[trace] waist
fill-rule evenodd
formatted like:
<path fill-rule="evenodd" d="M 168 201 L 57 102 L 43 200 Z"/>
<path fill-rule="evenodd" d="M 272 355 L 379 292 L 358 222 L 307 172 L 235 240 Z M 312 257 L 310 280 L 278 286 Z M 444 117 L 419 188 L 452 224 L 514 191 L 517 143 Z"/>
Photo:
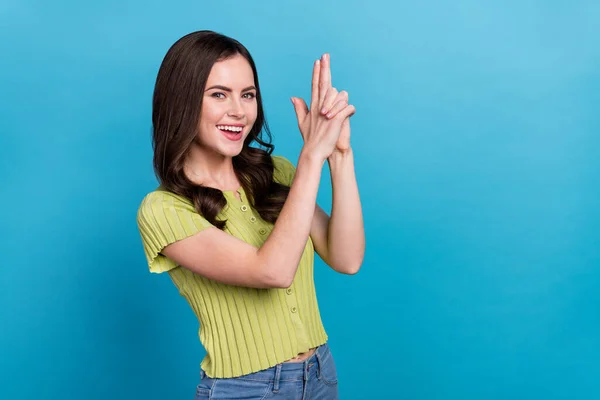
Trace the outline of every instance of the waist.
<path fill-rule="evenodd" d="M 315 353 L 316 349 L 316 347 L 315 347 L 306 352 L 298 354 L 297 356 L 283 362 L 286 363 L 290 363 L 303 362 L 309 358 Z"/>
<path fill-rule="evenodd" d="M 312 370 L 315 364 L 321 364 L 322 360 L 328 360 L 331 356 L 328 343 L 325 343 L 311 350 L 313 354 L 307 358 L 304 362 L 284 362 L 263 370 L 232 378 L 224 378 L 225 381 L 233 379 L 237 379 L 257 381 L 263 381 L 267 382 L 276 380 L 287 381 L 301 381 L 306 379 L 306 374 Z M 200 373 L 201 379 L 216 379 L 209 377 L 201 367 Z"/>

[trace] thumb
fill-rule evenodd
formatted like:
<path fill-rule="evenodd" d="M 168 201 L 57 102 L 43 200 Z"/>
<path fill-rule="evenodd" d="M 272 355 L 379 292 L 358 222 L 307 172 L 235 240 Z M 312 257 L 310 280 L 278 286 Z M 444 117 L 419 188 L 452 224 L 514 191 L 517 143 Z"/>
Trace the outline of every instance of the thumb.
<path fill-rule="evenodd" d="M 306 116 L 308 113 L 308 107 L 303 99 L 299 98 L 292 97 L 291 100 L 294 106 L 295 111 L 298 121 L 300 125 L 304 120 Z"/>

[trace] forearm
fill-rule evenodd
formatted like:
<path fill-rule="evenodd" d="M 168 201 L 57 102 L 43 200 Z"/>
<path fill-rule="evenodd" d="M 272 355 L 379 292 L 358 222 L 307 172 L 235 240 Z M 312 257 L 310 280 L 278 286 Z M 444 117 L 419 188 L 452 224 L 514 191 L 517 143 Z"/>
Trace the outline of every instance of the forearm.
<path fill-rule="evenodd" d="M 351 148 L 345 153 L 336 152 L 328 158 L 331 177 L 333 195 L 331 216 L 328 231 L 328 257 L 332 267 L 337 271 L 350 274 L 358 272 L 363 261 L 365 249 L 365 236 L 362 210 L 357 182 L 355 174 L 354 160 Z"/>
<path fill-rule="evenodd" d="M 258 251 L 261 263 L 271 276 L 286 287 L 291 285 L 310 233 L 311 224 L 315 209 L 317 195 L 324 161 L 314 157 L 307 151 L 303 151 L 299 159 L 293 183 L 286 201 L 269 237 Z"/>

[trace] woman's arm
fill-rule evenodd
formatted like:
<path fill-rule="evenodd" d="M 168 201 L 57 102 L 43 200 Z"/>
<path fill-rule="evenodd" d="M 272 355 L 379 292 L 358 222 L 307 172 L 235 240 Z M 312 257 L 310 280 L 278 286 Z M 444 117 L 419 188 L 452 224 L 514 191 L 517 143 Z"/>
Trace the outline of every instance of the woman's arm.
<path fill-rule="evenodd" d="M 315 211 L 311 228 L 311 237 L 317 253 L 330 267 L 339 272 L 349 274 L 354 274 L 358 272 L 364 259 L 365 245 L 365 237 L 362 211 L 355 173 L 353 153 L 350 144 L 350 122 L 349 117 L 344 120 L 335 149 L 328 159 L 331 176 L 333 197 L 331 218 L 317 205 Z M 323 84 L 322 90 L 325 94 L 321 114 L 330 118 L 335 118 L 338 114 L 348 103 L 348 93 L 344 91 L 338 92 L 331 84 L 330 59 L 328 53 L 323 59 L 321 75 Z"/>
<path fill-rule="evenodd" d="M 361 203 L 355 174 L 353 154 L 351 148 L 345 152 L 334 152 L 328 159 L 331 174 L 332 190 L 333 194 L 331 218 L 320 207 L 316 207 L 311 228 L 311 238 L 318 254 L 331 268 L 338 272 L 348 274 L 354 274 L 358 272 L 363 262 L 365 250 L 365 235 Z"/>
<path fill-rule="evenodd" d="M 331 155 L 341 131 L 343 123 L 354 111 L 354 107 L 346 104 L 342 110 L 333 118 L 325 118 L 319 114 L 325 96 L 320 93 L 319 87 L 329 87 L 320 78 L 320 62 L 316 61 L 313 70 L 311 109 L 310 113 L 303 101 L 293 101 L 302 133 L 305 140 L 295 175 L 288 197 L 268 238 L 259 249 L 213 227 L 209 228 L 165 247 L 161 252 L 180 265 L 208 278 L 228 284 L 262 288 L 291 286 L 310 232 L 316 205 L 316 199 L 322 168 L 326 158 Z"/>
<path fill-rule="evenodd" d="M 162 250 L 163 254 L 182 266 L 209 279 L 232 285 L 262 288 L 285 288 L 291 286 L 311 229 L 311 220 L 314 213 L 318 188 L 324 159 L 313 156 L 310 152 L 302 151 L 295 177 L 288 196 L 271 233 L 262 246 L 258 248 L 214 227 L 207 228 L 198 233 L 169 245 Z"/>

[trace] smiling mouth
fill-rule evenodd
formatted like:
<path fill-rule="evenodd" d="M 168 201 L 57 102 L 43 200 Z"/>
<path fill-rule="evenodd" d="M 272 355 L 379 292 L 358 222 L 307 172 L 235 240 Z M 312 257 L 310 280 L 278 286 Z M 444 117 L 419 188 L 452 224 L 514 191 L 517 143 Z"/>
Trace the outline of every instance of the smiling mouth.
<path fill-rule="evenodd" d="M 233 142 L 236 142 L 241 140 L 243 136 L 242 131 L 243 133 L 243 126 L 220 125 L 217 125 L 217 127 L 225 137 L 229 140 Z"/>
<path fill-rule="evenodd" d="M 217 125 L 217 128 L 222 131 L 228 133 L 240 134 L 243 130 L 243 126 L 237 125 Z"/>

